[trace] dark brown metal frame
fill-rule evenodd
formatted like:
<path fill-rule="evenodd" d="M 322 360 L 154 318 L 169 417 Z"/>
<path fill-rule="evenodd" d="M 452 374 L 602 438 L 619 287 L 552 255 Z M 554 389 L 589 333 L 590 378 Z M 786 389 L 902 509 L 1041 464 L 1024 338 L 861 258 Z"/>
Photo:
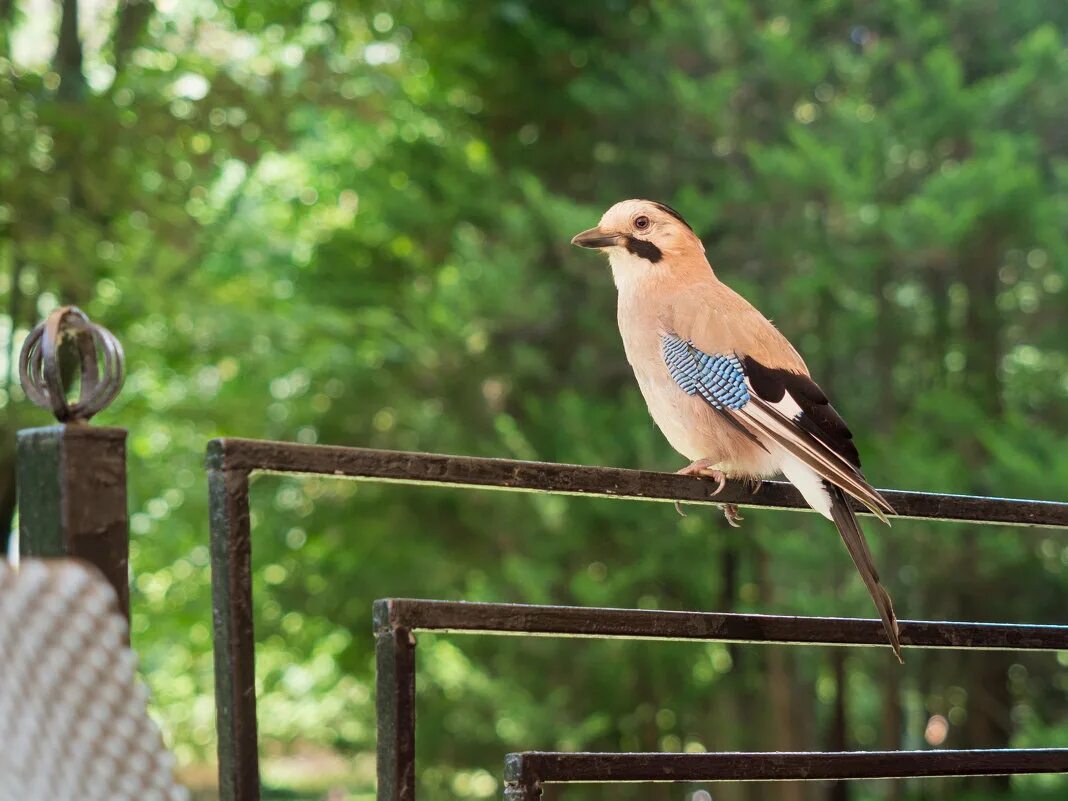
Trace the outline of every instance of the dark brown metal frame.
<path fill-rule="evenodd" d="M 585 753 L 529 752 L 508 755 L 505 767 L 505 797 L 514 801 L 534 801 L 540 796 L 542 784 L 577 782 L 611 783 L 681 781 L 693 782 L 872 779 L 1056 773 L 1068 772 L 1068 749 L 989 749 L 982 750 L 893 751 L 885 752 L 729 752 L 690 754 L 684 753 Z"/>
<path fill-rule="evenodd" d="M 706 504 L 732 503 L 765 508 L 808 509 L 795 488 L 770 481 L 755 495 L 733 482 L 712 499 L 708 483 L 693 477 L 620 469 L 222 438 L 208 444 L 216 677 L 221 799 L 225 801 L 256 801 L 259 797 L 250 547 L 249 477 L 252 472 L 325 475 L 365 480 Z M 853 645 L 882 645 L 879 621 L 871 620 L 518 606 L 394 600 L 375 604 L 380 801 L 414 800 L 414 744 L 415 630 L 434 630 L 495 633 Z M 538 795 L 542 783 L 562 781 L 738 780 L 802 778 L 860 778 L 997 773 L 1068 772 L 1068 750 L 1031 749 L 1006 751 L 776 754 L 517 754 L 509 756 L 507 794 L 528 801 Z M 1068 503 L 907 492 L 881 491 L 901 517 L 1068 529 Z M 902 621 L 902 644 L 911 647 L 1043 650 L 1068 648 L 1068 627 L 912 621 Z"/>
<path fill-rule="evenodd" d="M 415 632 L 428 631 L 493 635 L 521 635 L 827 645 L 886 646 L 880 620 L 524 605 L 389 599 L 374 603 L 378 697 L 379 801 L 414 798 L 415 688 Z M 725 753 L 687 754 L 661 753 L 624 754 L 527 752 L 507 755 L 505 768 L 506 798 L 536 801 L 544 783 L 597 782 L 808 780 L 1068 772 L 1068 749 L 994 750 L 893 752 Z M 902 645 L 907 648 L 1058 651 L 1068 648 L 1068 626 L 960 623 L 900 620 Z"/>
<path fill-rule="evenodd" d="M 91 322 L 81 310 L 69 305 L 55 309 L 25 337 L 18 364 L 21 387 L 31 402 L 52 412 L 60 424 L 17 432 L 17 473 L 20 555 L 30 557 L 75 557 L 98 567 L 115 592 L 123 616 L 129 617 L 129 542 L 125 429 L 87 426 L 88 420 L 108 406 L 122 387 L 125 372 L 122 346 L 109 330 Z M 59 352 L 66 345 L 76 355 L 79 383 L 77 400 L 69 400 Z"/>
<path fill-rule="evenodd" d="M 126 429 L 97 427 L 76 423 L 20 430 L 17 436 L 17 471 L 20 555 L 27 557 L 73 557 L 85 560 L 99 569 L 116 592 L 120 611 L 129 618 L 129 535 L 127 502 Z"/>

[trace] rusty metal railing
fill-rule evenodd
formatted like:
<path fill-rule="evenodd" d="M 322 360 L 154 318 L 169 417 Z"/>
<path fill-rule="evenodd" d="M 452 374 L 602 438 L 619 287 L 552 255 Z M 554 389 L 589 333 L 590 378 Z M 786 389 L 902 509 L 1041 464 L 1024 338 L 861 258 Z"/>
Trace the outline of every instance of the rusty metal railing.
<path fill-rule="evenodd" d="M 126 429 L 86 425 L 90 419 L 113 402 L 124 381 L 124 355 L 118 340 L 104 327 L 94 324 L 76 306 L 57 307 L 27 335 L 19 356 L 20 383 L 28 399 L 54 415 L 59 424 L 19 431 L 17 437 L 17 472 L 20 554 L 25 557 L 70 557 L 82 559 L 98 567 L 115 590 L 122 613 L 129 617 L 129 529 L 127 517 Z M 68 399 L 66 382 L 77 375 L 78 397 Z M 64 372 L 60 351 L 66 351 L 72 369 Z"/>
<path fill-rule="evenodd" d="M 415 632 L 438 631 L 467 634 L 564 636 L 573 637 L 832 645 L 885 646 L 885 635 L 880 620 L 783 616 L 387 599 L 375 602 L 379 775 L 379 799 L 414 799 L 415 687 L 416 679 Z M 700 754 L 654 753 L 563 753 L 529 752 L 508 755 L 505 766 L 506 797 L 519 801 L 536 801 L 543 784 L 574 782 L 726 781 L 846 779 L 1068 772 L 1068 749 L 1015 749 L 895 752 L 722 753 Z M 902 646 L 909 648 L 1060 650 L 1068 648 L 1068 626 L 963 623 L 900 620 Z"/>
<path fill-rule="evenodd" d="M 708 483 L 693 477 L 621 469 L 222 438 L 208 444 L 211 515 L 216 674 L 221 795 L 227 801 L 255 801 L 259 796 L 249 502 L 249 475 L 254 472 L 325 475 L 363 480 L 704 504 L 734 503 L 743 506 L 804 510 L 809 508 L 791 485 L 767 481 L 756 495 L 733 482 L 712 499 Z M 393 599 L 375 604 L 378 724 L 379 801 L 413 801 L 415 792 L 415 632 L 431 630 L 466 633 L 839 645 L 885 645 L 878 620 L 462 603 Z M 577 781 L 666 781 L 861 778 L 1068 772 L 1068 749 L 996 750 L 902 752 L 691 754 L 568 754 L 533 752 L 508 755 L 505 793 L 516 800 L 533 801 L 546 783 Z M 1068 503 L 880 490 L 903 518 L 1068 528 Z M 913 648 L 1059 650 L 1068 648 L 1068 627 L 901 620 L 901 644 Z"/>
<path fill-rule="evenodd" d="M 1061 773 L 1068 770 L 1068 749 L 989 749 L 967 750 L 852 752 L 743 752 L 690 754 L 686 753 L 585 753 L 529 752 L 508 755 L 505 766 L 506 796 L 511 801 L 533 801 L 540 796 L 542 784 L 581 782 L 620 783 L 678 781 L 758 781 L 872 779 L 1005 775 L 1033 773 Z"/>

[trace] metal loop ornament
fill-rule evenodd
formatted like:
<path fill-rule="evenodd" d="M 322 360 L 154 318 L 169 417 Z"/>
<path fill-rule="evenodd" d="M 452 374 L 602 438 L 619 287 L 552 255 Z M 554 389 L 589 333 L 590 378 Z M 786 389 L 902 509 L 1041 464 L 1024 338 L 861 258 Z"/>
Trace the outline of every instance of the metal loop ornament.
<path fill-rule="evenodd" d="M 62 423 L 86 421 L 109 405 L 120 391 L 125 378 L 124 355 L 121 345 L 110 331 L 92 323 L 81 310 L 73 306 L 63 306 L 52 311 L 45 320 L 34 328 L 24 342 L 19 359 L 19 376 L 24 393 L 35 405 L 48 410 Z M 61 344 L 69 339 L 77 348 L 80 370 L 80 384 L 77 400 L 70 402 L 63 384 L 58 356 Z"/>

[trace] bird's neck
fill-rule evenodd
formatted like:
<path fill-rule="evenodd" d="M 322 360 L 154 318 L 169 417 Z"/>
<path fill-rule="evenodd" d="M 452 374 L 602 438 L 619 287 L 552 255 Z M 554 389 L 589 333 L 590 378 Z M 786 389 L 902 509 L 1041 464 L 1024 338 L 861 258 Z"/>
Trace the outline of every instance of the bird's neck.
<path fill-rule="evenodd" d="M 702 253 L 681 260 L 667 256 L 659 262 L 654 263 L 622 249 L 614 249 L 609 258 L 613 279 L 620 297 L 649 298 L 667 291 L 672 292 L 691 283 L 719 282 Z"/>

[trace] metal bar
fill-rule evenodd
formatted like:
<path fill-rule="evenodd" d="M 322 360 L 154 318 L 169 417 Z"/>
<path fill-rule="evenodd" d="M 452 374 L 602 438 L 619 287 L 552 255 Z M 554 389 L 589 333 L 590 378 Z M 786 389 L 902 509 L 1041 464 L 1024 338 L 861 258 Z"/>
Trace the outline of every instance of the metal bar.
<path fill-rule="evenodd" d="M 388 618 L 379 616 L 379 607 L 375 605 L 376 665 L 377 767 L 377 801 L 415 801 L 415 690 L 416 674 L 415 651 L 416 642 L 411 630 L 393 626 Z"/>
<path fill-rule="evenodd" d="M 756 496 L 734 483 L 713 498 L 709 483 L 691 477 L 620 469 L 222 438 L 209 443 L 207 459 L 212 478 L 213 587 L 216 597 L 216 652 L 218 683 L 221 787 L 225 801 L 258 799 L 248 514 L 248 477 L 251 472 L 314 474 L 375 481 L 710 504 L 734 503 L 783 509 L 808 509 L 798 492 L 788 484 L 770 481 Z M 477 633 L 861 645 L 883 645 L 881 624 L 871 620 L 433 602 L 401 600 L 375 602 L 378 722 L 379 801 L 412 801 L 415 791 L 415 666 L 413 630 L 424 629 Z M 514 801 L 535 801 L 551 773 L 535 757 L 559 758 L 564 767 L 589 770 L 594 782 L 599 769 L 613 781 L 671 780 L 674 762 L 661 764 L 660 757 L 760 760 L 766 756 L 796 758 L 793 768 L 811 778 L 840 778 L 833 770 L 870 754 L 516 755 L 518 767 L 505 792 Z M 1068 503 L 883 491 L 902 517 L 1068 528 Z M 1045 650 L 1068 648 L 1068 627 L 923 621 L 902 622 L 902 643 L 913 647 Z M 1007 759 L 1021 758 L 1034 769 L 1013 770 L 1018 762 L 997 762 L 996 752 L 972 752 L 958 764 L 938 753 L 945 774 L 1003 772 L 996 764 L 1009 765 L 1009 772 L 1036 772 L 1053 751 L 1014 751 Z M 888 754 L 889 770 L 907 770 L 930 755 Z M 813 767 L 826 769 L 826 775 L 814 776 Z M 770 771 L 779 762 L 752 769 Z M 642 765 L 656 774 L 639 772 Z"/>
<path fill-rule="evenodd" d="M 751 507 L 810 510 L 800 494 L 788 483 L 767 481 L 755 495 L 738 482 L 731 482 L 713 498 L 710 482 L 691 476 L 613 468 L 430 454 L 228 438 L 213 440 L 208 447 L 209 465 L 217 468 L 267 472 L 317 474 L 387 482 L 446 485 L 507 490 L 707 504 L 732 503 Z M 980 523 L 1068 528 L 1068 503 L 880 490 L 901 518 L 970 521 Z M 868 513 L 857 505 L 858 513 Z"/>
<path fill-rule="evenodd" d="M 504 801 L 539 801 L 542 794 L 542 783 L 537 772 L 538 765 L 536 760 L 532 758 L 533 752 L 507 754 L 505 759 L 504 782 Z"/>
<path fill-rule="evenodd" d="M 535 797 L 531 792 L 546 783 L 584 782 L 750 781 L 860 779 L 1058 773 L 1068 772 L 1068 749 L 1005 749 L 875 752 L 811 752 L 657 753 L 588 753 L 528 752 L 508 754 L 505 765 L 505 782 L 518 788 L 512 798 Z"/>
<path fill-rule="evenodd" d="M 17 469 L 20 554 L 27 557 L 76 557 L 91 563 L 101 571 L 118 596 L 119 608 L 129 618 L 129 541 L 126 472 L 126 429 L 70 424 L 23 430 L 17 434 Z"/>
<path fill-rule="evenodd" d="M 457 633 L 502 634 L 612 638 L 843 645 L 886 645 L 883 623 L 876 619 L 830 618 L 696 612 L 439 601 L 404 599 L 376 600 L 375 619 L 389 620 L 391 625 L 412 630 L 445 631 Z M 901 644 L 906 647 L 1005 650 L 1068 650 L 1068 626 L 901 620 Z"/>
<path fill-rule="evenodd" d="M 256 710 L 249 503 L 249 477 L 246 471 L 225 471 L 211 469 L 208 473 L 210 516 L 216 702 L 220 801 L 258 801 L 260 796 Z"/>
<path fill-rule="evenodd" d="M 536 782 L 529 783 L 517 782 L 507 782 L 504 787 L 504 797 L 505 801 L 537 801 L 541 796 L 541 791 L 540 784 Z"/>

